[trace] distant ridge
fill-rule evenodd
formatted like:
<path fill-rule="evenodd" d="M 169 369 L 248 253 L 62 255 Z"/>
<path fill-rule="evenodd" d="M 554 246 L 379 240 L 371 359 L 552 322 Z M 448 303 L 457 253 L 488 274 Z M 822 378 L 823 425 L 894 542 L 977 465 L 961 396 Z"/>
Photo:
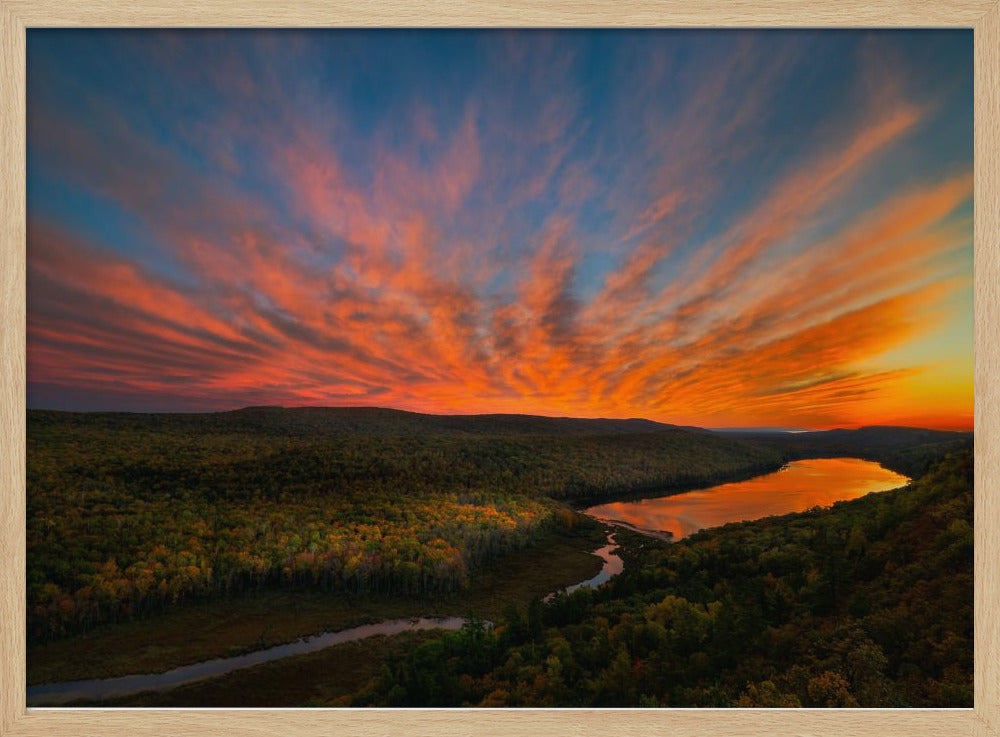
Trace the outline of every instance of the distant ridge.
<path fill-rule="evenodd" d="M 236 416 L 278 419 L 280 415 L 318 421 L 325 419 L 379 424 L 392 423 L 415 427 L 426 426 L 455 431 L 479 433 L 488 432 L 515 433 L 552 432 L 568 434 L 632 434 L 684 429 L 699 430 L 699 428 L 685 428 L 640 418 L 623 419 L 554 417 L 538 415 L 493 413 L 489 414 L 460 414 L 450 415 L 423 413 L 380 407 L 292 407 L 288 408 L 268 406 L 264 407 L 249 407 L 228 413 Z"/>
<path fill-rule="evenodd" d="M 395 434 L 431 430 L 444 433 L 509 435 L 540 434 L 573 435 L 635 435 L 666 432 L 704 433 L 708 431 L 694 427 L 681 427 L 640 418 L 625 419 L 553 417 L 522 414 L 492 414 L 438 415 L 381 407 L 285 407 L 270 405 L 256 405 L 233 410 L 205 413 L 132 413 L 110 412 L 69 413 L 47 410 L 28 410 L 28 417 L 33 422 L 45 422 L 47 418 L 79 416 L 92 423 L 104 422 L 109 425 L 130 424 L 136 427 L 153 427 L 167 422 L 201 428 L 252 430 L 256 432 L 307 435 L 335 433 Z"/>
<path fill-rule="evenodd" d="M 796 433 L 811 432 L 808 430 L 793 428 L 765 427 L 720 427 L 718 428 L 707 428 L 710 432 L 725 433 Z"/>
<path fill-rule="evenodd" d="M 926 472 L 932 464 L 949 452 L 958 452 L 973 446 L 974 436 L 972 432 L 937 430 L 908 427 L 874 425 L 851 429 L 839 429 L 803 432 L 741 432 L 723 433 L 727 437 L 766 446 L 785 453 L 788 459 L 818 457 L 858 457 L 876 461 L 894 470 L 915 478 Z"/>
<path fill-rule="evenodd" d="M 753 427 L 741 428 L 712 428 L 664 423 L 643 418 L 581 418 L 509 413 L 463 414 L 430 414 L 379 406 L 307 406 L 251 405 L 239 409 L 208 412 L 131 412 L 109 411 L 71 412 L 43 409 L 28 409 L 28 416 L 38 421 L 47 416 L 67 416 L 106 417 L 109 422 L 127 421 L 142 425 L 166 418 L 201 424 L 225 424 L 234 422 L 259 429 L 267 422 L 277 431 L 365 430 L 383 431 L 427 428 L 477 433 L 502 433 L 637 434 L 666 431 L 718 434 L 746 438 L 791 438 L 873 442 L 877 445 L 910 445 L 916 442 L 935 442 L 947 438 L 972 438 L 972 432 L 938 430 L 900 426 L 874 425 L 855 429 L 807 430 L 792 428 Z"/>

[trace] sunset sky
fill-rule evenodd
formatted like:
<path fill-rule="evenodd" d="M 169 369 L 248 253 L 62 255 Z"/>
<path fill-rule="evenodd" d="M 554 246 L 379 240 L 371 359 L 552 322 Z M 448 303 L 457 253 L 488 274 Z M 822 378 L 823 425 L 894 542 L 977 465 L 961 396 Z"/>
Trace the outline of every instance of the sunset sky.
<path fill-rule="evenodd" d="M 644 417 L 683 425 L 823 428 L 887 423 L 970 430 L 973 398 L 972 282 L 973 62 L 971 31 L 795 32 L 759 31 L 27 31 L 28 407 L 81 410 L 204 411 L 252 405 L 370 405 L 440 413 L 510 412 L 588 417 Z"/>

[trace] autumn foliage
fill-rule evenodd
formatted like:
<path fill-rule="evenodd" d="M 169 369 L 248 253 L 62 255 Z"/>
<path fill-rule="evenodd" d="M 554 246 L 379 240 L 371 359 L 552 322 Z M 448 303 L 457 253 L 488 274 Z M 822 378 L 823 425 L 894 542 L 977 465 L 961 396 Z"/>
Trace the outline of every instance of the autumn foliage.
<path fill-rule="evenodd" d="M 551 498 L 617 494 L 650 487 L 703 482 L 778 464 L 780 454 L 740 442 L 644 422 L 558 420 L 512 416 L 448 418 L 382 410 L 291 410 L 256 408 L 238 412 L 203 415 L 139 415 L 30 412 L 28 416 L 28 624 L 32 638 L 52 638 L 105 622 L 137 617 L 195 597 L 226 595 L 268 586 L 296 586 L 405 595 L 452 591 L 466 586 L 481 563 L 531 543 L 542 525 L 571 524 L 573 514 Z"/>

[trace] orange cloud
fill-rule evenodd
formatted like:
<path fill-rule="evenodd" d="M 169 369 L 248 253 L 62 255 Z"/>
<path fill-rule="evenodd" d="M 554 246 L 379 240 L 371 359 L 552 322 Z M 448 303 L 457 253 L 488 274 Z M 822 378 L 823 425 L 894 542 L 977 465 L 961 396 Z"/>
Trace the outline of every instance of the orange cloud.
<path fill-rule="evenodd" d="M 588 218 L 587 205 L 604 184 L 587 157 L 567 158 L 583 131 L 577 91 L 526 82 L 538 113 L 529 121 L 512 120 L 504 98 L 466 103 L 449 129 L 424 104 L 408 115 L 416 137 L 400 144 L 386 129 L 371 131 L 364 172 L 329 144 L 330 131 L 282 120 L 268 126 L 262 144 L 277 196 L 287 198 L 288 219 L 242 190 L 202 185 L 159 216 L 176 279 L 33 217 L 29 230 L 29 379 L 34 384 L 194 398 L 210 407 L 246 404 L 378 404 L 434 412 L 508 411 L 586 416 L 643 416 L 684 424 L 830 427 L 892 421 L 953 427 L 971 422 L 971 378 L 934 367 L 935 358 L 913 348 L 960 316 L 955 299 L 971 289 L 962 258 L 970 243 L 971 173 L 924 180 L 874 200 L 841 222 L 843 203 L 892 148 L 924 123 L 930 108 L 905 100 L 893 65 L 869 74 L 865 99 L 811 150 L 776 176 L 745 211 L 695 239 L 697 212 L 722 191 L 726 156 L 748 156 L 740 142 L 768 112 L 767 87 L 788 73 L 788 58 L 780 54 L 751 76 L 742 46 L 681 110 L 645 114 L 642 101 L 654 99 L 671 70 L 664 60 L 622 115 L 649 144 L 650 160 L 635 165 L 637 183 L 614 182 L 599 217 Z M 119 121 L 114 127 L 154 173 L 132 192 L 128 167 L 93 159 L 94 136 L 74 136 L 64 152 L 95 171 L 100 193 L 137 212 L 196 176 Z M 933 385 L 941 399 L 917 410 L 906 409 L 916 390 Z M 539 66 L 514 40 L 503 52 L 511 65 Z M 546 199 L 544 205 L 513 226 L 508 211 Z M 537 50 L 556 70 L 572 64 L 553 48 Z M 231 145 L 222 168 L 236 177 L 243 169 Z M 249 78 L 240 82 L 240 95 L 256 94 Z M 242 138 L 245 120 L 226 123 Z M 910 348 L 906 361 L 891 355 Z M 201 217 L 213 227 L 192 226 Z"/>

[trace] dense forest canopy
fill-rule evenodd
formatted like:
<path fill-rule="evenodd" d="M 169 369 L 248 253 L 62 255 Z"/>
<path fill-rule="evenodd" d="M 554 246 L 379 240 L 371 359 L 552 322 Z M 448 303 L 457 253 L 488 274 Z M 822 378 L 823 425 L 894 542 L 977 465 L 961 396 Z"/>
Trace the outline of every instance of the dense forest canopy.
<path fill-rule="evenodd" d="M 479 621 L 398 655 L 354 695 L 337 702 L 360 705 L 661 706 L 843 706 L 966 705 L 971 704 L 972 615 L 972 435 L 963 433 L 880 427 L 808 433 L 718 433 L 639 420 L 586 420 L 515 415 L 437 416 L 378 409 L 289 409 L 258 407 L 228 413 L 159 415 L 28 412 L 28 623 L 30 640 L 39 642 L 179 605 L 183 601 L 274 587 L 297 587 L 393 596 L 435 595 L 472 586 L 482 565 L 532 543 L 549 527 L 575 525 L 574 504 L 653 493 L 660 495 L 766 472 L 797 458 L 853 456 L 874 460 L 917 479 L 910 487 L 807 512 L 704 531 L 673 545 L 658 544 L 630 557 L 624 574 L 605 587 L 511 609 L 491 629 Z"/>
<path fill-rule="evenodd" d="M 459 633 L 450 633 L 390 662 L 369 688 L 347 702 L 355 705 L 488 706 L 688 706 L 833 707 L 972 706 L 973 604 L 972 453 L 966 450 L 945 459 L 909 488 L 869 496 L 825 509 L 704 531 L 641 561 L 599 590 L 582 589 L 549 605 L 511 610 L 502 625 L 490 630 L 474 622 Z"/>
<path fill-rule="evenodd" d="M 404 594 L 462 588 L 482 561 L 529 543 L 539 525 L 568 524 L 573 515 L 556 501 L 699 484 L 778 467 L 782 454 L 754 443 L 637 420 L 582 420 L 517 416 L 440 417 L 377 409 L 306 409 L 250 408 L 235 412 L 197 415 L 79 414 L 33 411 L 28 413 L 28 579 L 29 631 L 33 637 L 49 637 L 87 628 L 99 622 L 134 616 L 186 599 L 272 585 L 295 584 Z"/>

